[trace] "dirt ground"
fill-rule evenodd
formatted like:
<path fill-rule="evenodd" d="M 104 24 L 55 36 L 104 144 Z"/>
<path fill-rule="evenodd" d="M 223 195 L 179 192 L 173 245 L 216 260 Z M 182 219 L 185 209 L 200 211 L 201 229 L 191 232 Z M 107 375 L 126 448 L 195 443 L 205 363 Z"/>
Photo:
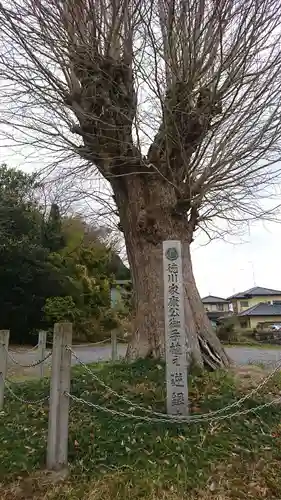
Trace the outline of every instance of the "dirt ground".
<path fill-rule="evenodd" d="M 40 366 L 28 366 L 37 362 L 38 358 L 38 351 L 30 346 L 24 347 L 16 346 L 12 346 L 9 350 L 8 364 L 7 375 L 7 379 L 15 381 L 26 380 L 40 377 Z M 49 359 L 44 362 L 44 375 L 50 375 L 51 360 Z"/>

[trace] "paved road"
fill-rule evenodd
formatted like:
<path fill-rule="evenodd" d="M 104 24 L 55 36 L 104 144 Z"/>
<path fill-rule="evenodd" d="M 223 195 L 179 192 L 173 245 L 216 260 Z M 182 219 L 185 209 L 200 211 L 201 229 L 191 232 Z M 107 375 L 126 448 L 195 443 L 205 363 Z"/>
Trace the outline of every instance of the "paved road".
<path fill-rule="evenodd" d="M 241 365 L 245 365 L 253 363 L 262 363 L 266 365 L 275 365 L 279 361 L 281 361 L 281 349 L 265 349 L 246 347 L 234 347 L 226 349 L 227 353 L 234 362 Z M 111 356 L 111 350 L 110 345 L 98 348 L 88 348 L 90 347 L 76 348 L 75 350 L 77 354 L 83 362 L 94 362 L 100 360 L 109 360 Z M 123 345 L 118 345 L 118 353 L 119 357 L 124 357 L 127 348 Z"/>
<path fill-rule="evenodd" d="M 239 365 L 243 365 L 261 363 L 268 366 L 272 366 L 276 365 L 276 363 L 281 361 L 281 348 L 264 349 L 260 348 L 248 347 L 234 347 L 226 349 L 227 353 L 232 360 Z"/>
<path fill-rule="evenodd" d="M 238 364 L 243 365 L 258 363 L 262 363 L 266 365 L 274 365 L 279 361 L 281 361 L 281 348 L 275 349 L 266 349 L 246 347 L 233 347 L 227 349 L 227 353 L 234 362 Z M 110 360 L 111 356 L 111 345 L 105 345 L 103 346 L 97 346 L 91 347 L 87 346 L 81 347 L 77 346 L 73 348 L 79 358 L 85 363 Z M 14 358 L 19 362 L 26 365 L 31 363 L 36 360 L 36 352 L 28 352 L 21 350 L 13 354 Z M 118 357 L 121 358 L 125 355 L 126 350 L 126 346 L 121 344 L 122 345 L 118 345 Z M 73 358 L 71 363 L 76 364 L 78 361 Z"/>

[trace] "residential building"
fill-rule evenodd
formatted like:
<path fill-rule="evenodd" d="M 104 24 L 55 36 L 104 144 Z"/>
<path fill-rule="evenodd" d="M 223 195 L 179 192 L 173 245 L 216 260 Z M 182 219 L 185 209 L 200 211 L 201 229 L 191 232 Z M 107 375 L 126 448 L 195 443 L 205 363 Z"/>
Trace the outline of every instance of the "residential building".
<path fill-rule="evenodd" d="M 230 302 L 226 299 L 219 297 L 209 295 L 209 296 L 205 297 L 201 299 L 205 309 L 208 312 L 228 312 L 230 309 Z"/>
<path fill-rule="evenodd" d="M 281 324 L 281 300 L 280 304 L 260 303 L 253 306 L 243 311 L 238 314 L 237 318 L 240 324 L 241 328 L 252 329 L 256 329 L 259 323 L 264 324 Z"/>
<path fill-rule="evenodd" d="M 281 291 L 260 287 L 254 287 L 250 289 L 233 295 L 227 299 L 232 305 L 233 310 L 234 314 L 239 315 L 249 309 L 261 303 L 266 304 L 277 305 L 281 305 Z"/>
<path fill-rule="evenodd" d="M 208 316 L 213 325 L 213 326 L 217 326 L 219 318 L 233 314 L 230 308 L 230 302 L 226 299 L 219 297 L 209 295 L 201 299 Z"/>

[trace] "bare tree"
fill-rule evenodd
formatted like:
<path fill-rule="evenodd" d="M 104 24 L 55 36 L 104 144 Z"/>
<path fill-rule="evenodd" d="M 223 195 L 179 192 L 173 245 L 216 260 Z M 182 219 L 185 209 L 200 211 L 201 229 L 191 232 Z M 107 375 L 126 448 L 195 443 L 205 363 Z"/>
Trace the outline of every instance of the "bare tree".
<path fill-rule="evenodd" d="M 190 255 L 190 247 L 197 227 L 205 230 L 224 221 L 229 225 L 256 218 L 271 216 L 260 201 L 279 178 L 280 141 L 281 137 L 280 104 L 281 57 L 280 44 L 280 3 L 276 0 L 7 0 L 0 2 L 1 42 L 0 67 L 1 79 L 0 98 L 2 130 L 6 138 L 20 145 L 26 144 L 49 155 L 49 162 L 57 168 L 69 168 L 69 174 L 91 176 L 95 168 L 110 183 L 126 244 L 136 295 L 137 306 L 135 332 L 129 350 L 129 356 L 161 356 L 164 349 L 164 327 L 162 265 L 162 240 L 179 238 L 183 243 L 183 250 L 187 334 L 195 362 L 201 366 L 204 359 L 214 366 L 227 365 L 228 360 L 206 316 L 195 284 Z M 81 158 L 83 165 L 74 164 L 73 157 Z"/>

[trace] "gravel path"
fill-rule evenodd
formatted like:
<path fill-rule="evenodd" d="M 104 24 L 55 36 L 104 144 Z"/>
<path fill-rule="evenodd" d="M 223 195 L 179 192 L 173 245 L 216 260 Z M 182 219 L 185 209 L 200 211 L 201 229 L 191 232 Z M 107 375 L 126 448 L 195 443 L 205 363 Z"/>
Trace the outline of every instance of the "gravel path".
<path fill-rule="evenodd" d="M 261 363 L 268 366 L 273 366 L 279 361 L 281 361 L 281 348 L 273 349 L 266 349 L 247 347 L 234 347 L 226 349 L 227 353 L 234 362 L 240 365 L 254 364 Z M 88 363 L 102 361 L 107 361 L 111 359 L 111 345 L 104 345 L 102 346 L 75 346 L 73 349 L 77 355 L 84 363 Z M 9 359 L 8 368 L 8 376 L 38 376 L 39 371 L 39 367 L 27 368 L 22 368 L 21 366 L 14 364 Z M 21 349 L 11 353 L 16 361 L 23 365 L 28 365 L 37 360 L 37 353 L 34 351 L 29 352 L 23 349 Z M 124 357 L 126 350 L 126 346 L 121 344 L 118 347 L 118 354 L 119 358 Z M 46 372 L 48 372 L 51 358 L 50 357 L 46 363 Z M 78 363 L 76 359 L 72 357 L 72 364 L 74 365 Z"/>

